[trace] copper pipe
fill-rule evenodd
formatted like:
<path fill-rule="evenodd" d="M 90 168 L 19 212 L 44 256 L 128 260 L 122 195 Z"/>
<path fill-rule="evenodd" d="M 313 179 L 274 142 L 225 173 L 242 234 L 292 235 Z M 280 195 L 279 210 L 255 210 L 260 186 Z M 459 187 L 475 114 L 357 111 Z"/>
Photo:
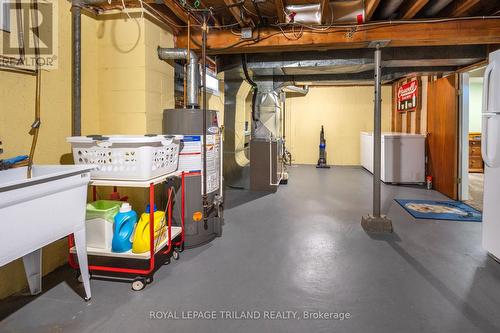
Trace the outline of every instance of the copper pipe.
<path fill-rule="evenodd" d="M 39 61 L 39 55 L 40 53 L 38 40 L 39 36 L 38 21 L 38 5 L 37 0 L 33 0 L 33 8 L 36 15 L 32 15 L 32 21 L 34 36 L 35 63 L 36 73 L 36 84 L 35 107 L 35 119 L 31 127 L 30 133 L 32 133 L 32 142 L 29 156 L 28 161 L 27 174 L 27 178 L 32 178 L 33 160 L 35 151 L 38 138 L 40 124 L 41 124 L 40 114 L 41 84 L 41 71 Z"/>

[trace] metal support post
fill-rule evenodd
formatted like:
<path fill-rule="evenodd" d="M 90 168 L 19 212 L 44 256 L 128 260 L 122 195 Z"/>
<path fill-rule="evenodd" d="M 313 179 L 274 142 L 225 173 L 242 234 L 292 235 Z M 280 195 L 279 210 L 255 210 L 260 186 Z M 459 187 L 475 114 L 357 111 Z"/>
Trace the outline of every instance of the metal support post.
<path fill-rule="evenodd" d="M 374 110 L 374 128 L 373 139 L 374 145 L 373 150 L 374 154 L 373 163 L 373 213 L 367 216 L 363 216 L 361 223 L 366 232 L 387 232 L 391 233 L 393 230 L 391 220 L 384 215 L 381 215 L 381 131 L 381 52 L 380 45 L 376 43 L 376 48 L 374 54 L 375 69 L 374 72 L 375 91 Z"/>

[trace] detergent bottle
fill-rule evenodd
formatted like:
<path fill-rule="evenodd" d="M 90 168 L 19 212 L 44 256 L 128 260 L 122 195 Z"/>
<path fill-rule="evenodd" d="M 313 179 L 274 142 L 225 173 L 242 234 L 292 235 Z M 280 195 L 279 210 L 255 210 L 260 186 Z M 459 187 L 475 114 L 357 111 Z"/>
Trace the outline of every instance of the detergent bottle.
<path fill-rule="evenodd" d="M 137 216 L 136 212 L 132 210 L 131 204 L 124 202 L 121 206 L 119 212 L 115 215 L 114 220 L 113 230 L 112 249 L 113 252 L 126 252 L 132 248 L 132 237 L 137 220 Z"/>
<path fill-rule="evenodd" d="M 133 240 L 132 253 L 142 253 L 150 251 L 150 207 L 149 203 L 146 207 L 145 213 L 142 214 L 140 219 L 137 225 Z M 165 212 L 161 211 L 158 211 L 156 205 L 154 205 L 154 231 L 155 244 L 159 244 L 166 238 L 167 234 Z"/>

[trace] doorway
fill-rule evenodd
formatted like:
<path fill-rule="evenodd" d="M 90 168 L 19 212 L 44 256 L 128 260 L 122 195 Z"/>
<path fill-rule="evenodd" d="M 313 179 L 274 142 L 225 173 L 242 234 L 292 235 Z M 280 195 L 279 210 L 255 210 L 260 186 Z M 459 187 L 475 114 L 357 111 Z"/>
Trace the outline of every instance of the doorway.
<path fill-rule="evenodd" d="M 483 205 L 484 164 L 481 156 L 482 134 L 481 122 L 482 102 L 483 78 L 485 67 L 480 67 L 461 74 L 461 91 L 462 91 L 460 103 L 461 109 L 461 151 L 460 158 L 461 174 L 460 199 L 471 206 L 482 211 Z"/>

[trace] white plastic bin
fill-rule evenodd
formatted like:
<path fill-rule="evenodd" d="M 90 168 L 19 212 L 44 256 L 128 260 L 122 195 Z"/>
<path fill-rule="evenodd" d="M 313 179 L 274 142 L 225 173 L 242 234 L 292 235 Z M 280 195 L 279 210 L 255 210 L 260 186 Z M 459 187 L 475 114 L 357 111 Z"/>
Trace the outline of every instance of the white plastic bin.
<path fill-rule="evenodd" d="M 122 203 L 121 201 L 103 200 L 99 200 L 87 204 L 86 213 L 86 237 L 88 247 L 110 250 L 112 246 L 113 232 L 114 216 L 117 214 Z"/>
<path fill-rule="evenodd" d="M 90 136 L 68 137 L 66 140 L 72 144 L 73 157 L 75 164 L 89 164 L 97 166 L 96 170 L 91 172 L 92 179 L 116 179 L 139 180 L 146 180 L 169 173 L 176 171 L 178 165 L 179 147 L 180 137 L 161 135 L 143 136 L 107 135 L 105 136 Z"/>

